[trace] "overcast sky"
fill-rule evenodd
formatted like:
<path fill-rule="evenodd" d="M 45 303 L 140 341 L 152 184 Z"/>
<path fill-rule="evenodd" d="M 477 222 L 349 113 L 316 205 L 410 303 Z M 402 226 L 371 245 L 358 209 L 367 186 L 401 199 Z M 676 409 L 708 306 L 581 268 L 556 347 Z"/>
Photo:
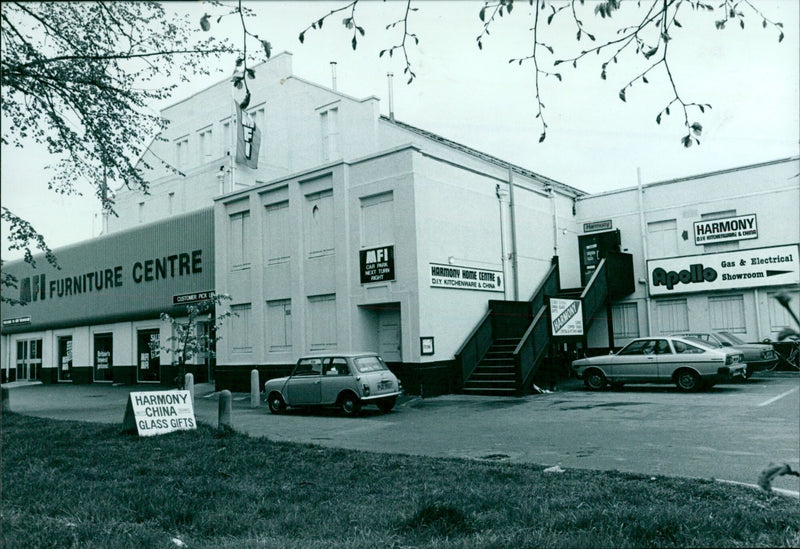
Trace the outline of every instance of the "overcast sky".
<path fill-rule="evenodd" d="M 313 21 L 347 2 L 257 2 L 246 4 L 257 13 L 250 30 L 271 41 L 274 52 L 292 51 L 294 75 L 329 86 L 331 82 L 330 61 L 337 61 L 338 91 L 360 98 L 374 95 L 381 99 L 381 113 L 389 114 L 387 72 L 394 72 L 394 112 L 397 119 L 499 157 L 590 193 L 635 185 L 638 167 L 645 183 L 794 156 L 800 153 L 800 72 L 799 5 L 798 0 L 752 0 L 770 19 L 784 23 L 785 39 L 779 43 L 775 28 L 763 28 L 759 16 L 747 11 L 744 30 L 735 24 L 716 31 L 713 16 L 684 6 L 669 47 L 675 83 L 686 102 L 709 103 L 714 108 L 690 120 L 702 123 L 701 145 L 685 149 L 679 141 L 686 132 L 678 107 L 658 125 L 654 120 L 672 96 L 663 70 L 651 74 L 647 85 L 639 83 L 627 91 L 624 104 L 618 97 L 619 90 L 642 70 L 622 57 L 617 65 L 610 65 L 607 80 L 600 79 L 600 64 L 607 56 L 593 56 L 574 69 L 567 63 L 558 66 L 562 82 L 550 77 L 540 82 L 548 137 L 541 143 L 532 65 L 508 64 L 508 59 L 529 56 L 533 8 L 523 0 L 517 0 L 512 15 L 499 19 L 479 51 L 475 40 L 483 27 L 478 15 L 482 1 L 419 1 L 409 19 L 410 31 L 419 35 L 419 45 L 408 48 L 417 79 L 407 86 L 399 56 L 379 58 L 378 52 L 400 42 L 400 28 L 385 30 L 386 26 L 403 16 L 405 1 L 360 3 L 355 17 L 366 32 L 354 53 L 351 45 L 352 31 L 342 26 L 343 13 L 333 15 L 320 30 L 307 31 L 303 45 L 297 35 Z M 46 190 L 48 174 L 42 167 L 53 161 L 34 144 L 24 150 L 2 147 L 2 204 L 33 223 L 53 248 L 93 237 L 100 230 L 99 208 L 88 187 L 81 187 L 88 197 L 61 197 Z M 548 39 L 558 58 L 573 55 L 591 43 L 586 38 L 576 43 L 574 26 L 565 25 L 552 28 L 556 35 Z M 234 60 L 223 59 L 217 74 L 181 86 L 173 95 L 175 102 L 228 76 Z M 217 26 L 212 18 L 212 32 L 238 40 L 242 30 L 231 16 Z M 170 4 L 168 9 L 190 13 L 196 20 L 211 7 L 198 3 Z M 595 28 L 598 39 L 608 21 L 586 15 L 584 25 Z M 4 259 L 20 257 L 3 246 Z"/>

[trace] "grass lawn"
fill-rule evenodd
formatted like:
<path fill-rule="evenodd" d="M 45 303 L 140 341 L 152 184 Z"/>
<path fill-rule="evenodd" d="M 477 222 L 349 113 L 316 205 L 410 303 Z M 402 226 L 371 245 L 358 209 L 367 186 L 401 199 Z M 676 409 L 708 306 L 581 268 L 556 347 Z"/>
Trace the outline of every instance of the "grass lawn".
<path fill-rule="evenodd" d="M 454 459 L 440 459 L 387 455 L 276 442 L 235 433 L 220 434 L 205 425 L 195 431 L 145 438 L 122 434 L 119 426 L 49 420 L 4 413 L 2 417 L 2 545 L 5 549 L 50 547 L 135 548 L 336 548 L 429 547 L 433 548 L 614 547 L 800 547 L 800 506 L 797 499 L 706 481 L 575 470 L 552 474 L 537 466 Z"/>

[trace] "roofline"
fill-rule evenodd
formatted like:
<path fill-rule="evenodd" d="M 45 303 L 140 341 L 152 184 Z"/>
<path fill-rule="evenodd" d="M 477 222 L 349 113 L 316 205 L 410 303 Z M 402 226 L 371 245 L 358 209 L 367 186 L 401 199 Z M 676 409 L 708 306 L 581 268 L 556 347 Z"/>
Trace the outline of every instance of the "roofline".
<path fill-rule="evenodd" d="M 647 188 L 700 179 L 732 173 L 774 165 L 796 161 L 800 161 L 800 156 L 793 156 L 784 158 L 752 164 L 697 174 L 683 177 L 664 180 L 643 184 L 641 188 Z M 639 186 L 630 186 L 622 188 L 596 193 L 588 194 L 579 198 L 579 200 L 611 195 L 618 193 L 628 192 L 637 190 Z"/>
<path fill-rule="evenodd" d="M 363 103 L 372 100 L 381 101 L 376 95 L 371 95 L 361 99 L 358 98 L 334 89 L 330 87 L 311 81 L 295 75 L 290 75 L 286 80 L 293 79 L 308 85 L 316 87 L 353 101 Z"/>
<path fill-rule="evenodd" d="M 411 132 L 436 141 L 442 144 L 498 166 L 512 170 L 512 171 L 539 181 L 546 185 L 549 185 L 562 191 L 580 197 L 588 194 L 586 192 L 537 173 L 517 165 L 508 162 L 487 153 L 484 153 L 473 148 L 451 140 L 434 133 L 388 117 L 382 114 L 379 119 Z"/>

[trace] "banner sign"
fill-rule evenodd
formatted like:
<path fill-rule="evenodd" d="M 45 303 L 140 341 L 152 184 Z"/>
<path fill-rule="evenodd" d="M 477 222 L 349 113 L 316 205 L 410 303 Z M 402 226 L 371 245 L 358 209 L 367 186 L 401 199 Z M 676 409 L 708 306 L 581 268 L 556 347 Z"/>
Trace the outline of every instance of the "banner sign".
<path fill-rule="evenodd" d="M 582 304 L 581 300 L 550 298 L 549 302 L 551 323 L 552 336 L 582 336 L 584 332 L 583 327 L 582 308 Z"/>
<path fill-rule="evenodd" d="M 140 436 L 151 436 L 181 430 L 196 430 L 196 423 L 191 396 L 188 390 L 171 390 L 173 391 L 130 392 L 123 421 L 123 430 L 128 431 L 136 430 Z"/>
<path fill-rule="evenodd" d="M 504 292 L 504 287 L 502 271 L 487 270 L 449 265 L 430 263 L 431 286 L 433 287 Z"/>
<path fill-rule="evenodd" d="M 377 248 L 364 250 L 360 250 L 360 279 L 362 284 L 376 282 L 395 280 L 394 257 L 393 246 L 386 246 Z"/>
<path fill-rule="evenodd" d="M 758 231 L 756 217 L 756 213 L 746 215 L 694 222 L 693 227 L 695 245 L 710 244 L 748 239 L 754 239 L 758 237 Z"/>
<path fill-rule="evenodd" d="M 795 284 L 800 283 L 800 245 L 787 245 L 773 247 L 651 260 L 646 261 L 649 275 L 648 286 L 650 295 L 655 296 L 694 292 Z"/>
<path fill-rule="evenodd" d="M 612 230 L 612 220 L 602 220 L 604 221 L 589 222 L 583 224 L 583 233 Z"/>
<path fill-rule="evenodd" d="M 214 299 L 215 295 L 214 289 L 209 291 L 197 292 L 175 295 L 173 295 L 173 305 L 177 305 L 200 302 Z"/>

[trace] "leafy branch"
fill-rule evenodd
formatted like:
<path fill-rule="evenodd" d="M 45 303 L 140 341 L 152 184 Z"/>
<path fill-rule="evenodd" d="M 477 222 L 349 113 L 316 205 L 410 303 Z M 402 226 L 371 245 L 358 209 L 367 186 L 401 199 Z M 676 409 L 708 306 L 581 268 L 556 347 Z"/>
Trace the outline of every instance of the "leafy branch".
<path fill-rule="evenodd" d="M 403 17 L 396 21 L 386 26 L 386 30 L 392 29 L 401 23 L 403 24 L 403 36 L 400 43 L 389 48 L 380 51 L 379 57 L 382 57 L 386 52 L 391 58 L 395 49 L 400 49 L 404 56 L 405 63 L 404 74 L 409 74 L 409 79 L 407 83 L 410 84 L 416 76 L 412 69 L 412 65 L 409 58 L 406 44 L 406 40 L 410 38 L 414 38 L 415 45 L 419 45 L 419 39 L 417 35 L 409 32 L 408 23 L 409 13 L 419 9 L 411 7 L 411 0 L 407 0 L 405 13 Z"/>

